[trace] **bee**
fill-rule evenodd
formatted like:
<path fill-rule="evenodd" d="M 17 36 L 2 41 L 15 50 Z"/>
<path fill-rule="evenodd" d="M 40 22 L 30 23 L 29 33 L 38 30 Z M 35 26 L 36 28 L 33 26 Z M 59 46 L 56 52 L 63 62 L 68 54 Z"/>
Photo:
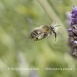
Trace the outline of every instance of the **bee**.
<path fill-rule="evenodd" d="M 33 41 L 37 41 L 45 38 L 48 36 L 52 35 L 52 32 L 55 36 L 55 41 L 56 39 L 57 33 L 55 31 L 55 27 L 60 26 L 60 25 L 53 26 L 57 23 L 55 22 L 51 25 L 43 25 L 39 27 L 35 28 L 31 31 L 30 38 L 33 39 L 34 37 L 35 40 Z"/>

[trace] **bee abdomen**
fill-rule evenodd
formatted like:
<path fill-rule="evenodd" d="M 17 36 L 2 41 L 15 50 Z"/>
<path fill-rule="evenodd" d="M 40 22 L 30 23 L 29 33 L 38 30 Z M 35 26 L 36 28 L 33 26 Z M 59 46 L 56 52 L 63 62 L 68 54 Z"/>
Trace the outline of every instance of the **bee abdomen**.
<path fill-rule="evenodd" d="M 36 37 L 38 34 L 36 30 L 33 30 L 31 33 L 30 37 L 31 39 Z"/>

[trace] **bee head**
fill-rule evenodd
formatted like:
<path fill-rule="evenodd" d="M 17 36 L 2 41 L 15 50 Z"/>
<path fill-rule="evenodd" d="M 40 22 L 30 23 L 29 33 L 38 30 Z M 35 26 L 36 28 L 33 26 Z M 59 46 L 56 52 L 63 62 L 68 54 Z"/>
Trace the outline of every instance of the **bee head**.
<path fill-rule="evenodd" d="M 55 27 L 57 27 L 61 25 L 56 25 L 56 22 L 55 22 L 50 26 L 51 30 L 55 30 Z"/>

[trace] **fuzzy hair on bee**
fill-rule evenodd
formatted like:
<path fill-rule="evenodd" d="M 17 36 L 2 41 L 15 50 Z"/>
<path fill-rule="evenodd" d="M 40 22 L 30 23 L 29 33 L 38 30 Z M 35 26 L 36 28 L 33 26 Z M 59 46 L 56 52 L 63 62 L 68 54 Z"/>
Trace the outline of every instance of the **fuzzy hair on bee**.
<path fill-rule="evenodd" d="M 55 27 L 60 26 L 61 25 L 57 25 L 55 26 L 56 22 L 55 22 L 51 25 L 42 25 L 39 27 L 35 28 L 31 31 L 30 38 L 33 39 L 34 37 L 35 40 L 33 41 L 37 41 L 45 38 L 51 35 L 52 35 L 52 32 L 55 36 L 55 41 L 56 39 L 57 33 L 55 31 Z"/>

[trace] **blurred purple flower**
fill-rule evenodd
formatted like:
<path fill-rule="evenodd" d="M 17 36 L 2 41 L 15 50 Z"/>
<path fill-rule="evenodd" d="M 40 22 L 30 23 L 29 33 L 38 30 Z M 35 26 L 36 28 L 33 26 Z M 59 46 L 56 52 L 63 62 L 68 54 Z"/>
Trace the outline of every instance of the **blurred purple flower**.
<path fill-rule="evenodd" d="M 72 14 L 70 12 L 66 12 L 67 21 L 66 21 L 68 25 L 71 25 L 72 19 Z"/>
<path fill-rule="evenodd" d="M 69 44 L 71 49 L 72 55 L 76 56 L 77 58 L 77 34 L 76 36 L 77 32 L 77 6 L 73 6 L 71 14 L 70 12 L 67 12 L 66 14 L 68 25 L 70 25 L 69 30 L 68 28 L 69 36 Z M 68 23 L 68 21 L 69 21 L 69 22 Z"/>
<path fill-rule="evenodd" d="M 73 6 L 71 14 L 72 14 L 72 20 L 71 25 L 77 24 L 77 6 Z"/>
<path fill-rule="evenodd" d="M 66 12 L 67 19 L 70 20 L 71 20 L 72 16 L 73 15 L 69 12 Z"/>
<path fill-rule="evenodd" d="M 71 14 L 76 14 L 77 12 L 77 6 L 73 6 Z"/>
<path fill-rule="evenodd" d="M 73 6 L 71 14 L 70 12 L 67 12 L 66 14 L 67 20 L 67 24 L 72 26 L 73 25 L 77 24 L 77 6 Z"/>
<path fill-rule="evenodd" d="M 77 24 L 77 18 L 73 18 L 72 21 L 74 24 Z"/>
<path fill-rule="evenodd" d="M 77 18 L 77 10 L 76 12 L 72 14 L 72 18 Z"/>
<path fill-rule="evenodd" d="M 77 24 L 77 18 L 72 18 L 71 26 Z"/>
<path fill-rule="evenodd" d="M 72 29 L 70 28 L 69 27 L 68 32 L 72 32 Z"/>
<path fill-rule="evenodd" d="M 74 41 L 75 44 L 77 44 L 77 41 Z"/>

